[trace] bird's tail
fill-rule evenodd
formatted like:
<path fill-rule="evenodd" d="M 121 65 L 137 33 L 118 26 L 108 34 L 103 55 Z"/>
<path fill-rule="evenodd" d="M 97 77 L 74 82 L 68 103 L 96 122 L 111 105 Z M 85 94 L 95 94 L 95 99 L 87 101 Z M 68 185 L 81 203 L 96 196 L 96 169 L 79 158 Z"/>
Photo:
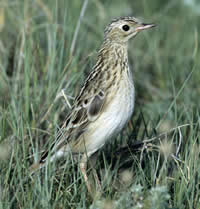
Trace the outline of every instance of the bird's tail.
<path fill-rule="evenodd" d="M 43 167 L 49 162 L 49 163 L 70 153 L 70 148 L 68 144 L 64 144 L 63 146 L 59 146 L 62 144 L 54 144 L 51 148 L 43 153 L 39 161 L 31 165 L 29 168 L 30 173 L 32 174 Z"/>

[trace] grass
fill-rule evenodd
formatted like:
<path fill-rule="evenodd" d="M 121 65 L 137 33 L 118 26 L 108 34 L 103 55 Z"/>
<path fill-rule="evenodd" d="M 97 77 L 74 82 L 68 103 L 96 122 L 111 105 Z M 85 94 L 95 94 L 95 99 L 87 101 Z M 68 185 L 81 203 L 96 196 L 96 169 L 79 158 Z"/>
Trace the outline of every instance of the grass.
<path fill-rule="evenodd" d="M 200 131 L 199 86 L 200 79 L 199 40 L 199 17 L 191 7 L 185 5 L 180 1 L 165 1 L 157 0 L 149 2 L 145 0 L 107 1 L 85 1 L 85 9 L 81 1 L 50 0 L 44 1 L 3 1 L 0 4 L 0 157 L 0 208 L 140 208 L 200 208 L 200 144 L 199 135 Z M 69 97 L 73 97 L 78 93 L 82 83 L 94 64 L 98 49 L 103 39 L 103 30 L 107 23 L 114 17 L 132 15 L 142 17 L 148 22 L 157 22 L 158 27 L 140 35 L 130 42 L 129 51 L 129 61 L 134 73 L 134 78 L 136 90 L 136 104 L 133 117 L 122 133 L 96 154 L 99 161 L 91 160 L 101 181 L 103 194 L 94 193 L 94 197 L 90 197 L 88 193 L 76 162 L 70 157 L 49 165 L 31 178 L 28 169 L 33 160 L 37 160 L 38 154 L 55 136 L 56 132 L 64 119 L 69 109 L 62 97 L 56 98 L 63 88 Z M 93 181 L 93 173 L 89 165 L 90 180 Z M 81 24 L 77 26 L 80 18 Z"/>

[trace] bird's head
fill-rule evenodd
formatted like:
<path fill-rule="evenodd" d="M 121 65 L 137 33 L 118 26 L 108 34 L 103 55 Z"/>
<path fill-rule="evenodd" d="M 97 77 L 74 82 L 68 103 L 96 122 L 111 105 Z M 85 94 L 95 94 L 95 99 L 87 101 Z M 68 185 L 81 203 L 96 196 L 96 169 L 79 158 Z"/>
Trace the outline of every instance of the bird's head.
<path fill-rule="evenodd" d="M 157 25 L 153 24 L 147 24 L 143 23 L 137 19 L 133 17 L 120 17 L 122 18 L 115 19 L 106 27 L 105 32 L 105 39 L 111 41 L 111 42 L 120 43 L 122 44 L 125 43 L 131 38 L 137 35 L 140 31 L 151 28 Z"/>

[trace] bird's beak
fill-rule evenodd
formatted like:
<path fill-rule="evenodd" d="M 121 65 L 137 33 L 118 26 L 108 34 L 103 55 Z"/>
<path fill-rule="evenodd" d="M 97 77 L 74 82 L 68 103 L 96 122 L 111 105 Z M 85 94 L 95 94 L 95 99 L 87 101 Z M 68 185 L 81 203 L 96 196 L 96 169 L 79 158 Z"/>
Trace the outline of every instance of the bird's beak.
<path fill-rule="evenodd" d="M 138 30 L 138 32 L 142 30 L 148 29 L 156 26 L 155 24 L 149 24 L 141 23 L 141 25 L 140 23 L 136 29 L 137 32 Z"/>

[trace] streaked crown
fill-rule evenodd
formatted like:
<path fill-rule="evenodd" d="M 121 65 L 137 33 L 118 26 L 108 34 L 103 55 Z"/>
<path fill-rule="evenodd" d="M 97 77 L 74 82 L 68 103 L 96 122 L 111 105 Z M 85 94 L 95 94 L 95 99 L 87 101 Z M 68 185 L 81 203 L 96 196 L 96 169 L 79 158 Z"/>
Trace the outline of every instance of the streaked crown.
<path fill-rule="evenodd" d="M 131 38 L 137 35 L 138 32 L 142 30 L 150 28 L 155 26 L 155 24 L 147 24 L 143 23 L 136 18 L 134 17 L 120 17 L 122 18 L 115 19 L 106 27 L 105 32 L 105 39 L 106 39 L 112 42 L 121 43 L 121 44 L 125 43 Z"/>

